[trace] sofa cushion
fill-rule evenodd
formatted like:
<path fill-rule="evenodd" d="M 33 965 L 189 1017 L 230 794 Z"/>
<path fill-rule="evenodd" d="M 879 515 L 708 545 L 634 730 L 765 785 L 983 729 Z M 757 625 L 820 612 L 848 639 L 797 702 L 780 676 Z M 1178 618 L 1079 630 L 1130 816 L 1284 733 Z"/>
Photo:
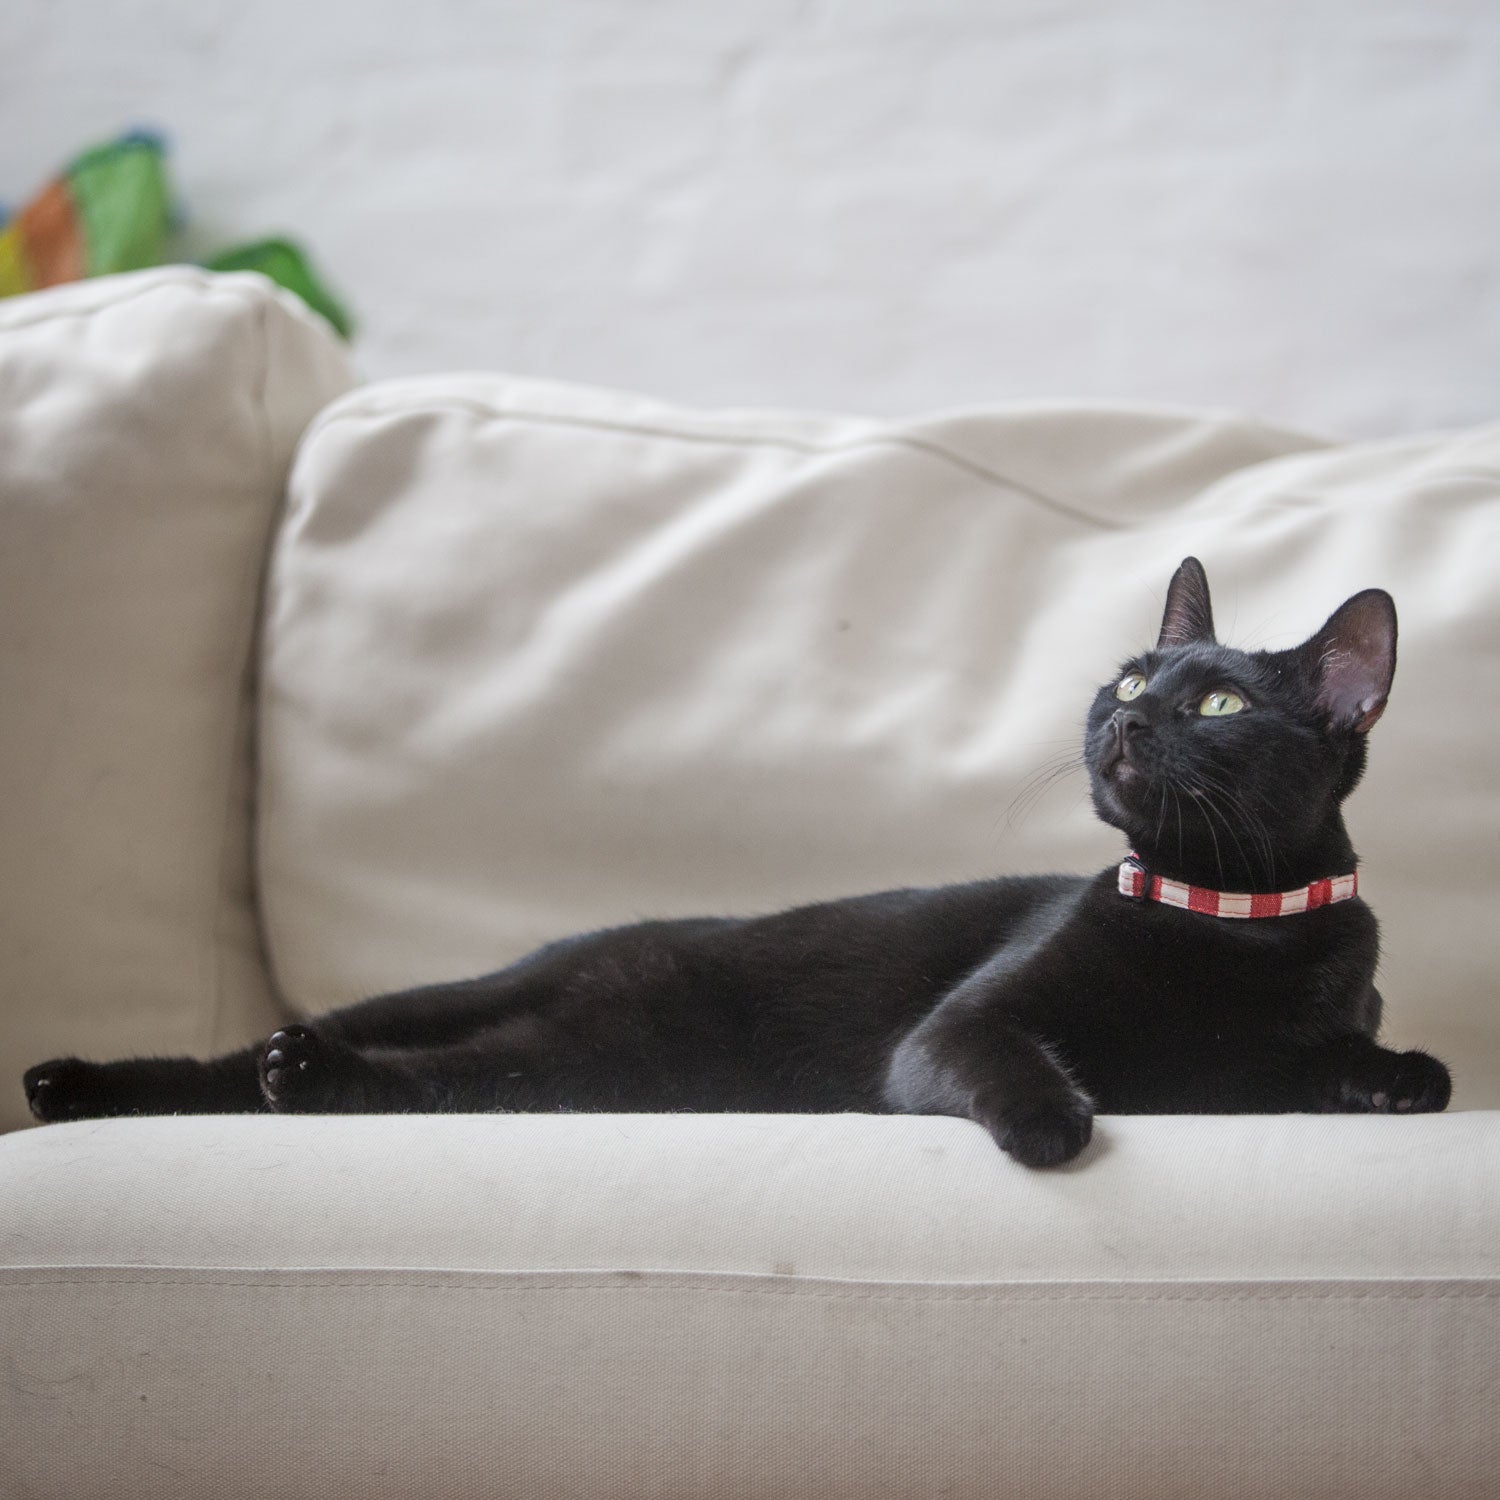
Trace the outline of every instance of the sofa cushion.
<path fill-rule="evenodd" d="M 1076 1170 L 1039 1174 L 1015 1166 L 969 1121 L 899 1117 L 634 1116 L 244 1117 L 124 1120 L 51 1127 L 0 1143 L 0 1205 L 26 1209 L 0 1215 L 0 1325 L 8 1331 L 0 1414 L 18 1494 L 112 1497 L 410 1496 L 647 1497 L 1083 1496 L 1479 1496 L 1491 1493 L 1500 1450 L 1491 1379 L 1500 1327 L 1500 1201 L 1492 1190 L 1500 1113 L 1455 1116 L 1107 1119 Z"/>
<path fill-rule="evenodd" d="M 1500 652 L 1500 561 L 1485 541 L 1500 521 L 1500 430 L 1343 448 L 1217 414 L 1026 406 L 903 422 L 678 410 L 624 395 L 501 377 L 464 376 L 364 387 L 321 416 L 300 453 L 271 569 L 262 730 L 262 882 L 270 952 L 288 999 L 310 1012 L 378 991 L 490 970 L 561 933 L 649 916 L 765 910 L 856 891 L 1017 871 L 1098 869 L 1123 851 L 1089 811 L 1081 772 L 1049 787 L 1036 773 L 1073 752 L 1093 688 L 1121 657 L 1153 642 L 1168 577 L 1188 552 L 1206 562 L 1222 634 L 1235 644 L 1285 646 L 1307 637 L 1348 594 L 1375 584 L 1392 590 L 1401 613 L 1401 669 L 1350 819 L 1369 894 L 1385 925 L 1389 1036 L 1429 1042 L 1456 1066 L 1459 1103 L 1500 1101 L 1484 924 L 1496 891 L 1494 844 L 1500 806 L 1486 716 L 1471 709 Z"/>
<path fill-rule="evenodd" d="M 84 283 L 0 304 L 0 777 L 0 1066 L 0 1125 L 25 1119 L 19 1072 L 50 1055 L 215 1050 L 267 1029 L 274 1015 L 256 929 L 249 857 L 250 663 L 263 559 L 294 445 L 312 414 L 352 382 L 341 347 L 320 321 L 256 276 L 215 277 L 186 267 Z"/>

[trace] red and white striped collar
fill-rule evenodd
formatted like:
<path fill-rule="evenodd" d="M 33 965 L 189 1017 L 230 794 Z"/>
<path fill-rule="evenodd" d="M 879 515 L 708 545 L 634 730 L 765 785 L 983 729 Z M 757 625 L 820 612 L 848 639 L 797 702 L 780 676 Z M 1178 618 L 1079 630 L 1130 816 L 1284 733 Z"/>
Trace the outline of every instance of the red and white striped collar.
<path fill-rule="evenodd" d="M 1153 901 L 1202 914 L 1228 918 L 1276 917 L 1304 912 L 1354 898 L 1358 893 L 1358 872 L 1318 880 L 1292 890 L 1275 893 L 1230 893 L 1198 887 L 1149 873 L 1133 852 L 1119 866 L 1119 892 L 1132 899 Z"/>

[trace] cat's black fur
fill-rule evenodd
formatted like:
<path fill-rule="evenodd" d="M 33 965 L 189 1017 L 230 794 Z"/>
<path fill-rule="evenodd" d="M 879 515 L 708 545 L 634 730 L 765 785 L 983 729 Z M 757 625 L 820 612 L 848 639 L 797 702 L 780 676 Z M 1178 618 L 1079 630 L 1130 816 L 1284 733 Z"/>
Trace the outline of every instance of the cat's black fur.
<path fill-rule="evenodd" d="M 220 1059 L 57 1060 L 29 1070 L 24 1086 L 40 1120 L 165 1112 L 616 1111 L 914 1112 L 968 1116 L 1019 1161 L 1040 1167 L 1072 1159 L 1089 1141 L 1094 1113 L 1442 1110 L 1450 1095 L 1448 1071 L 1424 1052 L 1395 1053 L 1378 1045 L 1377 922 L 1360 898 L 1287 917 L 1235 921 L 1125 898 L 1113 866 L 1095 877 L 1022 877 L 858 896 L 749 919 L 709 918 L 649 922 L 556 941 L 494 975 L 369 999 Z M 1395 665 L 1395 607 L 1378 589 L 1353 596 L 1299 649 L 1245 653 L 1216 643 L 1205 575 L 1190 557 L 1173 576 L 1158 644 L 1100 688 L 1088 715 L 1083 752 L 1099 817 L 1123 832 L 1151 872 L 1224 891 L 1280 891 L 1356 867 L 1339 807 L 1365 768 L 1367 732 L 1383 710 Z M 1225 717 L 1200 715 L 1204 695 L 1231 688 L 1246 706 Z M 1132 672 L 1146 679 L 1140 695 L 1123 702 L 1116 688 Z"/>

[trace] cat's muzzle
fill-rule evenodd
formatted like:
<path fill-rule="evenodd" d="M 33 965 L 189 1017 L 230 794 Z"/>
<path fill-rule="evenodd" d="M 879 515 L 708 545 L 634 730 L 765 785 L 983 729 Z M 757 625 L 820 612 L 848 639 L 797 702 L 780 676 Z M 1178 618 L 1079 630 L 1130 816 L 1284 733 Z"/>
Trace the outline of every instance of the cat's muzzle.
<path fill-rule="evenodd" d="M 1100 762 L 1100 772 L 1108 780 L 1117 784 L 1127 784 L 1131 781 L 1143 779 L 1144 773 L 1141 764 L 1141 742 L 1149 732 L 1149 725 L 1144 715 L 1133 709 L 1122 708 L 1115 711 L 1108 722 L 1110 741 Z"/>

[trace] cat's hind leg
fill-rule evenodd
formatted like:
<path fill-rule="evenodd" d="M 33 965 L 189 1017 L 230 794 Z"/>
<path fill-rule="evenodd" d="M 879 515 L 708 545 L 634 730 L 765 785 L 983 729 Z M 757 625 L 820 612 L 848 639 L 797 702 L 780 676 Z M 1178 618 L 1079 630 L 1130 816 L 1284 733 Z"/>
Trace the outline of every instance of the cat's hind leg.
<path fill-rule="evenodd" d="M 317 1024 L 288 1026 L 274 1034 L 258 1052 L 259 1087 L 267 1107 L 277 1113 L 352 1113 L 550 1111 L 570 1106 L 566 1090 L 555 1080 L 539 1076 L 538 1057 L 525 1042 L 546 1027 L 529 1017 L 519 1017 L 459 1042 L 429 1047 L 355 1047 L 334 1029 Z"/>
<path fill-rule="evenodd" d="M 442 1047 L 470 1040 L 517 1013 L 548 1003 L 575 974 L 578 956 L 599 939 L 597 934 L 558 940 L 498 971 L 473 978 L 432 984 L 375 996 L 321 1015 L 317 1022 L 319 1034 L 330 1039 L 335 1035 L 356 1049 Z"/>
<path fill-rule="evenodd" d="M 276 1031 L 257 1053 L 257 1077 L 264 1106 L 277 1113 L 373 1113 L 396 1112 L 403 1107 L 375 1068 L 370 1068 L 362 1052 L 339 1039 L 330 1029 L 293 1024 Z"/>
<path fill-rule="evenodd" d="M 130 1059 L 100 1064 L 72 1057 L 54 1059 L 31 1068 L 23 1076 L 23 1086 L 33 1117 L 45 1123 L 130 1115 L 197 1114 L 258 1112 L 266 1109 L 257 1080 L 256 1067 L 259 1048 L 251 1047 L 207 1061 L 184 1057 Z"/>

